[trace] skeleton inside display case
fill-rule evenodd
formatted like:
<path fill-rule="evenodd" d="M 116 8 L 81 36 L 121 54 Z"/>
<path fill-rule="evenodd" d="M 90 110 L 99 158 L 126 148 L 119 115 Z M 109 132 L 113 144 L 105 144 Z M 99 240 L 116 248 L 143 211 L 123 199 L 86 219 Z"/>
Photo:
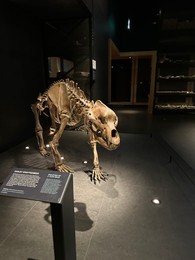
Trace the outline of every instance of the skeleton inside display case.
<path fill-rule="evenodd" d="M 31 107 L 35 117 L 35 131 L 41 155 L 48 156 L 49 154 L 46 148 L 43 136 L 43 129 L 40 123 L 40 119 L 39 118 L 42 112 L 48 109 L 51 120 L 51 125 L 49 131 L 49 135 L 53 137 L 50 143 L 50 148 L 53 158 L 56 170 L 62 172 L 74 172 L 69 166 L 65 165 L 57 148 L 62 134 L 66 126 L 73 126 L 79 123 L 82 119 L 89 135 L 89 142 L 93 150 L 93 169 L 90 176 L 92 181 L 95 183 L 102 180 L 106 180 L 106 176 L 101 169 L 99 162 L 97 150 L 97 143 L 109 150 L 114 150 L 120 145 L 120 137 L 116 128 L 118 123 L 118 119 L 114 111 L 112 110 L 99 100 L 95 102 L 87 99 L 85 94 L 73 80 L 66 79 L 65 81 L 61 80 L 54 83 L 50 86 L 48 90 L 38 96 L 36 103 L 32 104 Z M 56 128 L 58 124 L 60 128 Z"/>

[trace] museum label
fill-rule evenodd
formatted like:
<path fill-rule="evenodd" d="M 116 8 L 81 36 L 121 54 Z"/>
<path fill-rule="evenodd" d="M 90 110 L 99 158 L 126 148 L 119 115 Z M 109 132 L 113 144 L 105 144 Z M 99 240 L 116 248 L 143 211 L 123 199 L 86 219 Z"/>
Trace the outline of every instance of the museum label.
<path fill-rule="evenodd" d="M 32 169 L 18 168 L 13 168 L 3 183 L 0 187 L 0 195 L 5 196 L 34 200 L 53 203 L 61 203 L 62 198 L 71 176 L 71 174 L 67 173 L 49 170 Z"/>

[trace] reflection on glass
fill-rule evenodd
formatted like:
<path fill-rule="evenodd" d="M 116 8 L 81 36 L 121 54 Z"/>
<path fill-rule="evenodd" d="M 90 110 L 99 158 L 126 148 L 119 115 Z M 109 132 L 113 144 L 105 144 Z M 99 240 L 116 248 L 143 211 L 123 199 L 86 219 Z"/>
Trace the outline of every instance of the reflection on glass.
<path fill-rule="evenodd" d="M 131 78 L 132 72 L 131 74 L 132 68 L 132 60 L 130 59 L 124 59 L 122 60 L 112 60 L 112 64 L 111 83 L 111 98 L 112 102 L 122 102 L 127 101 L 125 102 L 130 102 L 131 96 Z"/>
<path fill-rule="evenodd" d="M 138 61 L 138 74 L 137 79 L 136 98 L 136 102 L 139 103 L 147 103 L 148 101 L 150 89 L 151 75 L 151 58 L 139 58 Z"/>

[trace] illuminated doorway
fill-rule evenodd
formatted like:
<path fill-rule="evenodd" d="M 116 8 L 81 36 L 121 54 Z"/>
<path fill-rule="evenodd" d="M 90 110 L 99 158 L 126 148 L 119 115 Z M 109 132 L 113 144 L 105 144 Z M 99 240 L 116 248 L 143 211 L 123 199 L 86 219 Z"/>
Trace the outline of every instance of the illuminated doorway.
<path fill-rule="evenodd" d="M 156 63 L 156 51 L 150 51 L 128 52 L 119 52 L 117 48 L 111 40 L 109 40 L 109 79 L 108 96 L 109 104 L 124 105 L 144 105 L 148 107 L 148 112 L 152 114 L 153 108 L 153 104 L 155 83 Z"/>

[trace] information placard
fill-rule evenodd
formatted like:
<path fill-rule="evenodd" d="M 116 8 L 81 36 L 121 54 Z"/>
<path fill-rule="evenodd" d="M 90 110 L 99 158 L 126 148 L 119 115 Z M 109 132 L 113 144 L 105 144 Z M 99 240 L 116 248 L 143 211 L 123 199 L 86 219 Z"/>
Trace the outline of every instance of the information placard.
<path fill-rule="evenodd" d="M 0 187 L 0 195 L 26 199 L 36 200 L 45 202 L 56 203 L 61 203 L 62 197 L 70 178 L 70 173 L 63 173 L 56 171 L 49 170 L 17 168 L 13 168 L 10 173 L 6 179 Z"/>

